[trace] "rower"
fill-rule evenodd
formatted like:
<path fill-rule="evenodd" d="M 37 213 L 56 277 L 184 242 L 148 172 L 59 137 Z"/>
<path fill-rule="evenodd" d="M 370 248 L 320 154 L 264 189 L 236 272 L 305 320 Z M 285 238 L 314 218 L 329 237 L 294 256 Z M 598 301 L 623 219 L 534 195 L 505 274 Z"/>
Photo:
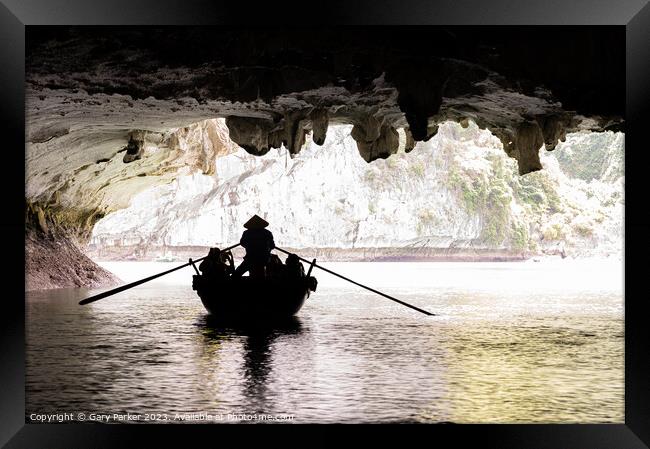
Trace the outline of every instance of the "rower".
<path fill-rule="evenodd" d="M 201 263 L 199 266 L 199 269 L 203 275 L 208 278 L 212 278 L 216 276 L 217 272 L 216 267 L 219 261 L 219 256 L 220 250 L 217 248 L 210 248 L 209 252 L 207 256 Z"/>
<path fill-rule="evenodd" d="M 208 255 L 199 266 L 199 269 L 205 278 L 211 280 L 219 280 L 232 275 L 233 267 L 232 255 L 230 251 L 220 251 L 219 248 L 210 248 Z"/>
<path fill-rule="evenodd" d="M 266 272 L 267 278 L 280 279 L 284 277 L 285 275 L 286 268 L 279 257 L 275 254 L 271 254 L 269 261 L 266 268 Z"/>
<path fill-rule="evenodd" d="M 294 277 L 300 278 L 305 277 L 305 273 L 304 268 L 297 255 L 293 254 L 289 254 L 286 260 L 286 265 L 289 276 Z"/>
<path fill-rule="evenodd" d="M 275 247 L 272 233 L 265 228 L 270 224 L 256 214 L 249 220 L 244 224 L 245 230 L 241 238 L 240 243 L 246 250 L 246 254 L 243 261 L 233 273 L 233 277 L 241 277 L 246 271 L 250 271 L 251 278 L 261 279 L 265 278 L 265 267 L 269 263 L 271 252 Z"/>

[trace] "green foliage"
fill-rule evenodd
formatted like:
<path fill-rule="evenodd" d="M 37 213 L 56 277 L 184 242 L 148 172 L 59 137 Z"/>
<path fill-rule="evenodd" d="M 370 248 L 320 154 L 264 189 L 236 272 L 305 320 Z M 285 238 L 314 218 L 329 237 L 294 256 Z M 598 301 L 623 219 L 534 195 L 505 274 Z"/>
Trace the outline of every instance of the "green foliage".
<path fill-rule="evenodd" d="M 468 182 L 464 182 L 461 186 L 463 200 L 468 211 L 472 212 L 476 212 L 482 209 L 485 205 L 488 195 L 488 186 L 484 184 L 478 179 L 475 179 Z"/>
<path fill-rule="evenodd" d="M 487 193 L 487 201 L 486 205 L 487 221 L 483 232 L 485 240 L 489 243 L 496 245 L 501 244 L 508 236 L 510 229 L 508 225 L 510 220 L 510 204 L 513 198 L 508 187 L 502 178 L 493 177 L 490 181 Z"/>
<path fill-rule="evenodd" d="M 571 177 L 589 181 L 605 177 L 613 179 L 623 175 L 623 147 L 617 143 L 617 135 L 613 133 L 593 133 L 574 140 L 570 145 L 562 145 L 553 152 L 563 172 Z"/>
<path fill-rule="evenodd" d="M 494 245 L 500 245 L 508 236 L 509 229 L 508 224 L 510 217 L 505 208 L 498 208 L 491 213 L 487 214 L 486 219 L 481 236 L 485 242 Z"/>
<path fill-rule="evenodd" d="M 430 227 L 437 224 L 438 220 L 434 211 L 430 209 L 422 209 L 418 214 L 419 224 L 423 227 Z"/>
<path fill-rule="evenodd" d="M 512 185 L 515 196 L 521 203 L 529 205 L 535 212 L 553 214 L 562 211 L 562 202 L 555 185 L 546 172 L 540 171 L 527 174 L 520 177 L 520 179 L 513 181 Z"/>
<path fill-rule="evenodd" d="M 582 223 L 580 224 L 574 225 L 573 229 L 576 234 L 583 237 L 589 237 L 593 235 L 593 231 L 592 227 L 587 224 Z"/>
<path fill-rule="evenodd" d="M 523 250 L 528 249 L 529 243 L 529 235 L 527 227 L 523 225 L 517 224 L 513 224 L 511 229 L 512 241 L 513 248 L 519 250 Z"/>
<path fill-rule="evenodd" d="M 465 208 L 469 213 L 479 213 L 484 219 L 481 237 L 486 243 L 497 246 L 502 244 L 505 240 L 512 237 L 512 231 L 510 225 L 510 205 L 513 199 L 511 188 L 507 182 L 510 178 L 508 171 L 504 166 L 502 158 L 491 155 L 487 157 L 491 162 L 492 174 L 486 178 L 464 173 L 461 167 L 450 168 L 448 175 L 448 181 L 450 186 L 459 192 Z"/>
<path fill-rule="evenodd" d="M 603 207 L 611 207 L 615 205 L 619 204 L 622 194 L 618 191 L 614 191 L 609 198 L 606 199 L 601 203 Z"/>
<path fill-rule="evenodd" d="M 364 180 L 368 183 L 372 183 L 377 180 L 378 176 L 377 172 L 372 168 L 370 168 L 365 172 L 364 176 Z"/>
<path fill-rule="evenodd" d="M 434 221 L 435 216 L 434 212 L 428 209 L 422 209 L 418 214 L 419 219 L 424 222 L 427 223 Z"/>
<path fill-rule="evenodd" d="M 557 240 L 562 240 L 566 238 L 566 233 L 562 224 L 558 223 L 553 224 L 548 226 L 542 229 L 542 233 L 544 240 L 556 241 Z"/>
<path fill-rule="evenodd" d="M 32 202 L 26 199 L 25 204 L 25 220 L 26 228 L 40 229 L 46 233 L 59 232 L 66 233 L 73 236 L 80 241 L 87 241 L 96 222 L 106 215 L 103 211 L 96 209 L 63 207 L 58 204 L 47 203 L 43 202 Z"/>
<path fill-rule="evenodd" d="M 463 183 L 463 180 L 460 173 L 455 166 L 449 168 L 447 175 L 447 182 L 450 188 L 456 189 L 460 188 Z"/>
<path fill-rule="evenodd" d="M 482 179 L 476 178 L 466 173 L 462 172 L 460 167 L 450 167 L 447 176 L 448 186 L 459 191 L 464 203 L 466 209 L 470 212 L 477 212 L 481 210 L 486 203 L 488 195 L 487 186 Z"/>
<path fill-rule="evenodd" d="M 410 169 L 413 174 L 414 175 L 419 178 L 423 178 L 424 177 L 425 169 L 424 163 L 421 161 L 417 161 L 410 165 Z"/>
<path fill-rule="evenodd" d="M 595 215 L 589 222 L 576 222 L 575 217 L 583 213 L 583 206 L 568 198 L 564 199 L 560 193 L 560 184 L 564 178 L 556 175 L 555 167 L 519 176 L 516 161 L 498 152 L 485 148 L 484 158 L 473 150 L 465 157 L 453 143 L 443 143 L 437 150 L 435 163 L 447 169 L 446 182 L 449 189 L 455 193 L 462 208 L 468 213 L 479 217 L 481 221 L 480 241 L 487 246 L 496 247 L 506 246 L 518 251 L 539 250 L 537 238 L 547 241 L 561 241 L 571 237 L 589 237 L 594 235 L 594 228 L 607 217 Z M 610 177 L 615 181 L 620 179 L 618 165 L 622 166 L 622 137 L 596 136 L 585 142 L 582 138 L 565 146 L 563 154 L 559 147 L 554 153 L 562 169 L 571 177 L 585 179 Z M 426 173 L 428 161 L 417 157 L 405 157 L 402 153 L 392 156 L 372 170 L 366 171 L 365 178 L 372 188 L 401 188 L 404 177 L 410 177 L 412 182 L 421 182 Z M 436 225 L 437 212 L 425 208 L 416 212 L 416 229 L 419 235 L 430 232 L 431 227 Z M 613 196 L 602 200 L 602 207 L 614 206 L 621 203 L 621 199 Z M 457 141 L 467 130 L 459 129 L 455 130 Z M 370 213 L 376 213 L 376 206 L 368 205 Z M 586 190 L 585 195 L 592 195 L 592 190 Z"/>

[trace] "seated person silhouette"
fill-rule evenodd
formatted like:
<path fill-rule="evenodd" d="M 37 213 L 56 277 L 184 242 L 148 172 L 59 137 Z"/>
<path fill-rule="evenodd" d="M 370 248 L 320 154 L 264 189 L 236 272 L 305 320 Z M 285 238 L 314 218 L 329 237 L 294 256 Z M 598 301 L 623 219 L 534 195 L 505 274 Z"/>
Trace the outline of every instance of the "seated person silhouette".
<path fill-rule="evenodd" d="M 304 268 L 297 255 L 291 253 L 286 260 L 286 265 L 288 274 L 292 277 L 296 277 L 300 278 L 305 276 Z"/>
<path fill-rule="evenodd" d="M 233 277 L 241 277 L 246 271 L 250 271 L 251 278 L 260 279 L 265 279 L 265 268 L 270 259 L 271 251 L 275 246 L 272 233 L 265 228 L 270 224 L 256 214 L 249 221 L 244 224 L 245 230 L 241 238 L 240 243 L 246 250 L 246 254 L 243 261 L 233 273 Z"/>
<path fill-rule="evenodd" d="M 210 280 L 218 280 L 230 276 L 233 270 L 233 264 L 231 252 L 222 252 L 217 248 L 210 248 L 208 256 L 203 260 L 199 266 L 199 269 L 206 278 Z"/>
<path fill-rule="evenodd" d="M 267 278 L 280 279 L 285 276 L 286 267 L 278 256 L 273 253 L 270 257 L 269 262 L 266 268 L 266 274 Z"/>

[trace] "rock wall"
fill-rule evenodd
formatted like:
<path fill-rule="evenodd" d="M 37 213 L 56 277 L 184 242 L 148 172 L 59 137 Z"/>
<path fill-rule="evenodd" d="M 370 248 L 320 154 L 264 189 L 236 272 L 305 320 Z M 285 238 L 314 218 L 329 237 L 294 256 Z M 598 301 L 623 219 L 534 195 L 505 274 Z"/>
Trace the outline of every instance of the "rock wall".
<path fill-rule="evenodd" d="M 441 125 L 435 137 L 406 154 L 407 134 L 399 132 L 399 148 L 387 159 L 366 163 L 356 150 L 351 126 L 332 126 L 322 147 L 308 140 L 305 149 L 293 159 L 287 150 L 271 150 L 262 157 L 252 157 L 242 150 L 216 159 L 214 177 L 197 174 L 177 178 L 172 184 L 153 188 L 135 197 L 130 207 L 104 217 L 94 228 L 91 243 L 95 249 L 112 246 L 163 248 L 191 246 L 224 246 L 238 241 L 245 221 L 255 212 L 269 220 L 277 245 L 298 248 L 427 248 L 501 251 L 508 253 L 568 253 L 572 255 L 620 254 L 622 243 L 622 165 L 614 166 L 612 159 L 622 161 L 623 134 L 572 134 L 553 152 L 544 152 L 540 158 L 545 170 L 519 177 L 517 163 L 503 154 L 501 140 L 470 122 L 466 127 L 451 123 Z M 579 154 L 594 154 L 603 175 L 588 181 L 576 177 L 567 161 Z"/>
<path fill-rule="evenodd" d="M 65 229 L 52 215 L 37 204 L 28 203 L 26 209 L 25 255 L 26 291 L 57 288 L 76 287 L 102 288 L 116 285 L 121 281 L 111 273 L 97 265 L 79 249 L 81 245 L 76 240 L 76 233 Z"/>
<path fill-rule="evenodd" d="M 623 32 L 614 30 L 546 32 L 542 30 L 469 31 L 434 28 L 419 30 L 318 29 L 297 36 L 287 30 L 225 30 L 221 28 L 123 28 L 61 27 L 57 29 L 35 29 L 28 32 L 26 84 L 28 147 L 63 155 L 68 172 L 113 156 L 120 147 L 126 151 L 120 160 L 129 164 L 147 160 L 146 141 L 164 139 L 167 132 L 208 119 L 224 117 L 232 140 L 251 154 L 260 155 L 283 145 L 293 156 L 302 150 L 307 132 L 314 132 L 313 143 L 323 144 L 329 123 L 354 125 L 353 138 L 362 157 L 369 162 L 395 153 L 397 129 L 404 128 L 414 142 L 425 142 L 435 135 L 438 124 L 448 120 L 466 123 L 469 119 L 500 137 L 507 154 L 518 161 L 521 174 L 541 169 L 538 152 L 543 143 L 551 150 L 565 134 L 586 127 L 593 130 L 622 129 L 624 106 L 624 59 L 617 45 Z M 94 160 L 67 155 L 79 151 L 95 155 Z"/>
<path fill-rule="evenodd" d="M 222 120 L 208 120 L 188 126 L 159 133 L 132 131 L 126 140 L 118 133 L 100 131 L 92 133 L 72 130 L 56 132 L 54 137 L 33 136 L 26 153 L 27 178 L 26 183 L 26 263 L 27 289 L 56 288 L 78 286 L 97 287 L 114 284 L 118 280 L 86 257 L 81 248 L 85 248 L 95 223 L 105 215 L 117 210 L 128 207 L 133 196 L 154 186 L 171 182 L 177 177 L 192 173 L 200 173 L 206 176 L 214 175 L 216 157 L 236 151 L 236 146 L 228 137 L 228 132 Z"/>
<path fill-rule="evenodd" d="M 441 176 L 452 156 L 440 161 L 426 152 L 448 120 L 490 132 L 499 139 L 487 146 L 511 158 L 519 175 L 541 170 L 545 163 L 540 148 L 554 149 L 573 132 L 622 130 L 624 107 L 624 30 L 521 30 L 514 28 L 469 31 L 463 28 L 385 29 L 322 28 L 301 33 L 281 28 L 272 30 L 176 27 L 33 27 L 26 33 L 26 201 L 39 205 L 64 232 L 60 239 L 84 245 L 95 222 L 126 208 L 138 216 L 139 230 L 114 218 L 106 235 L 127 241 L 213 244 L 215 238 L 232 240 L 246 215 L 278 204 L 268 212 L 275 223 L 291 224 L 276 230 L 281 241 L 314 246 L 330 244 L 322 227 L 333 233 L 336 244 L 350 247 L 407 244 L 506 247 L 516 240 L 518 248 L 529 248 L 531 235 L 545 235 L 543 247 L 552 238 L 564 238 L 563 223 L 553 223 L 551 232 L 537 231 L 547 223 L 525 227 L 520 217 L 542 213 L 532 205 L 507 210 L 505 198 L 525 196 L 514 181 L 489 182 L 491 172 L 513 168 L 495 156 L 489 164 L 477 162 L 477 179 L 467 181 L 474 168 L 460 165 L 445 179 Z M 319 183 L 326 190 L 312 192 L 305 185 Z M 378 171 L 388 184 L 369 179 Z M 248 163 L 243 152 L 261 157 Z M 332 127 L 346 125 L 345 137 Z M 340 183 L 338 187 L 326 185 L 331 178 Z M 162 207 L 155 217 L 146 210 Z M 485 214 L 493 203 L 497 214 Z M 326 147 L 331 138 L 336 151 Z M 423 144 L 426 156 L 417 156 Z M 573 220 L 567 211 L 561 220 Z"/>
<path fill-rule="evenodd" d="M 26 148 L 26 195 L 29 201 L 42 204 L 52 210 L 86 211 L 96 215 L 103 215 L 127 207 L 133 196 L 151 187 L 168 183 L 177 177 L 193 173 L 213 174 L 216 158 L 234 151 L 238 148 L 228 137 L 228 132 L 222 121 L 208 120 L 180 128 L 174 128 L 161 133 L 134 131 L 123 137 L 120 133 L 105 131 L 89 132 L 74 129 L 59 137 L 31 143 Z M 70 225 L 79 226 L 78 220 L 70 220 Z"/>

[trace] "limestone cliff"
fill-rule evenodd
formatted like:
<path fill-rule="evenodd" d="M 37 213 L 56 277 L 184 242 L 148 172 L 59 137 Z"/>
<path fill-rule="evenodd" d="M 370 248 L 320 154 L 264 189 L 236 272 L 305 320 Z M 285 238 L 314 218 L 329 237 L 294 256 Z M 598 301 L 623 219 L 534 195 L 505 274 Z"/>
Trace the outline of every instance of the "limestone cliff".
<path fill-rule="evenodd" d="M 554 30 L 530 29 L 470 30 L 458 26 L 411 29 L 324 28 L 300 33 L 287 29 L 232 29 L 221 27 L 65 27 L 31 27 L 26 33 L 26 201 L 43 212 L 44 224 L 61 230 L 57 237 L 76 245 L 85 245 L 95 223 L 102 218 L 95 238 L 167 245 L 232 241 L 247 214 L 266 210 L 271 220 L 283 226 L 275 230 L 281 242 L 304 246 L 335 245 L 345 247 L 396 245 L 547 250 L 555 244 L 598 246 L 609 219 L 590 215 L 584 227 L 576 222 L 582 205 L 602 196 L 596 182 L 614 183 L 615 172 L 586 180 L 584 189 L 549 171 L 534 187 L 509 175 L 537 172 L 546 165 L 542 148 L 550 151 L 581 131 L 621 131 L 624 126 L 624 29 Z M 447 120 L 480 135 L 476 158 L 450 139 Z M 44 244 L 52 237 L 39 226 L 26 230 L 26 236 Z M 578 188 L 589 201 L 568 201 Z M 121 210 L 140 219 L 129 226 Z"/>
<path fill-rule="evenodd" d="M 91 242 L 95 248 L 110 245 L 155 247 L 205 246 L 225 245 L 239 240 L 242 225 L 254 212 L 265 216 L 279 246 L 298 248 L 371 248 L 402 247 L 499 249 L 523 253 L 564 252 L 571 255 L 620 254 L 622 243 L 622 169 L 623 135 L 619 133 L 573 133 L 552 152 L 543 151 L 540 158 L 545 170 L 519 177 L 516 161 L 503 154 L 501 140 L 470 122 L 466 128 L 450 122 L 442 125 L 435 137 L 405 154 L 407 136 L 400 131 L 400 148 L 387 159 L 366 163 L 356 150 L 351 126 L 331 126 L 322 148 L 308 139 L 305 149 L 292 159 L 286 150 L 271 150 L 261 157 L 254 157 L 241 150 L 217 159 L 213 175 L 196 174 L 179 177 L 172 183 L 147 190 L 134 198 L 131 206 L 102 218 L 94 228 Z M 588 157 L 593 163 L 570 163 Z"/>

